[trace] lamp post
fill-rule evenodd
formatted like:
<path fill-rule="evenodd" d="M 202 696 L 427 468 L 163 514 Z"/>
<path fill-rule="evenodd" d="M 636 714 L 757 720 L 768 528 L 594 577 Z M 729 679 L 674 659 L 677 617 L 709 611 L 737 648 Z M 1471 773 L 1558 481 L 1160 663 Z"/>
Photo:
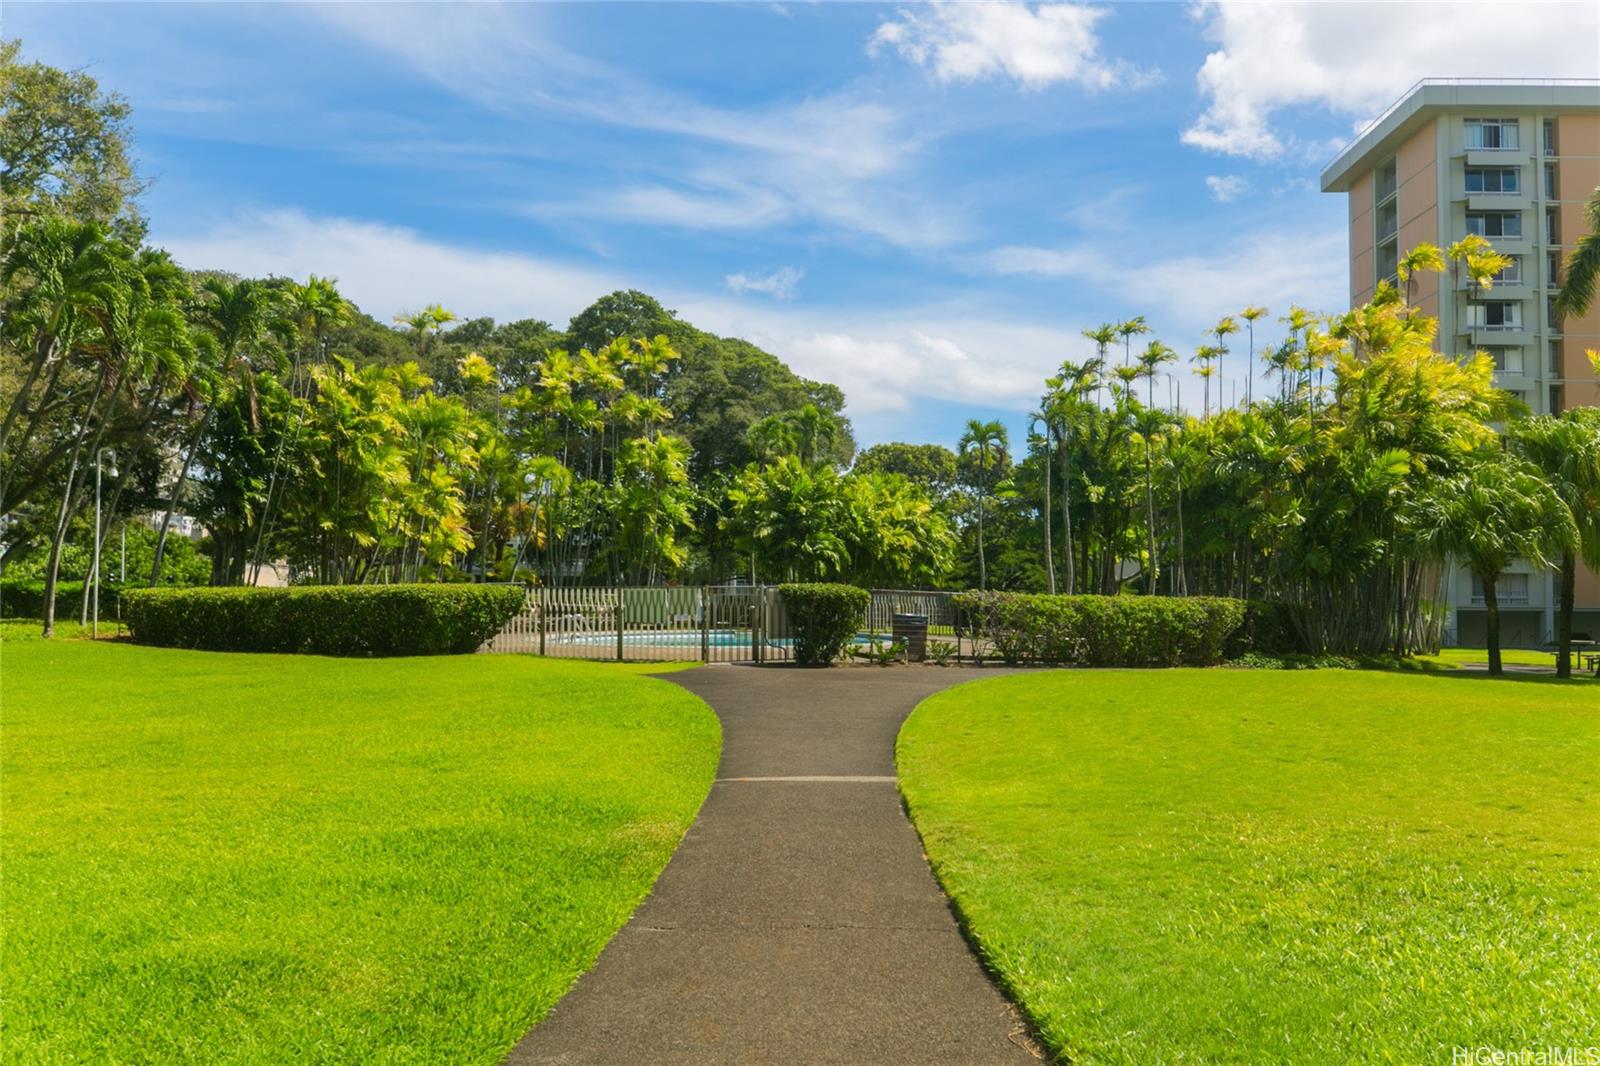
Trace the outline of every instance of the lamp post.
<path fill-rule="evenodd" d="M 104 457 L 109 449 L 101 448 L 96 453 L 95 500 L 95 515 L 92 568 L 93 590 L 92 606 L 93 610 L 92 637 L 98 639 L 98 613 L 101 578 L 101 549 L 103 538 L 102 516 L 102 470 Z M 115 464 L 115 455 L 113 451 L 111 472 L 113 477 L 117 476 Z"/>

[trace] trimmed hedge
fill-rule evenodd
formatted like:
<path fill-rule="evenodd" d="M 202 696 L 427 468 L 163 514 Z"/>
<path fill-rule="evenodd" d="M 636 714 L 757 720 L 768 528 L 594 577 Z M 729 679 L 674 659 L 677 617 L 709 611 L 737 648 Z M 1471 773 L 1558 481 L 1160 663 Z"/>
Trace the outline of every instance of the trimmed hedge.
<path fill-rule="evenodd" d="M 840 584 L 783 584 L 779 589 L 787 614 L 794 641 L 795 662 L 805 665 L 826 665 L 837 659 L 862 626 L 870 603 L 870 594 L 867 590 Z"/>
<path fill-rule="evenodd" d="M 470 653 L 496 634 L 523 605 L 525 594 L 521 586 L 408 584 L 372 586 L 306 586 L 286 588 L 173 588 L 127 590 L 122 597 L 123 618 L 136 642 L 162 646 L 221 651 L 300 653 L 340 656 L 396 656 Z"/>
<path fill-rule="evenodd" d="M 40 579 L 0 579 L 0 618 L 42 619 L 44 614 L 44 581 Z M 77 617 L 85 582 L 81 580 L 62 580 L 57 583 L 56 596 L 58 618 Z M 114 617 L 117 607 L 117 601 L 124 587 L 115 581 L 103 581 L 100 592 L 101 618 Z"/>
<path fill-rule="evenodd" d="M 992 644 L 994 654 L 1007 663 L 1034 662 L 1109 667 L 1163 667 L 1212 665 L 1223 661 L 1231 637 L 1243 624 L 1247 610 L 1244 601 L 1225 598 L 1022 594 L 999 592 L 966 592 L 954 596 L 954 605 L 965 629 Z"/>

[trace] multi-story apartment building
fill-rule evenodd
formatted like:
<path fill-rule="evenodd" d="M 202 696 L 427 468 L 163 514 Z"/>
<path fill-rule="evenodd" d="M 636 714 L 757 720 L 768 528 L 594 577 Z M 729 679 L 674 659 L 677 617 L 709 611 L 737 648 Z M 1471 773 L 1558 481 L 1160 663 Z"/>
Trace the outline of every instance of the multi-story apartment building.
<path fill-rule="evenodd" d="M 1553 300 L 1561 281 L 1561 264 L 1587 227 L 1582 205 L 1600 184 L 1600 80 L 1428 79 L 1420 82 L 1357 137 L 1322 173 L 1322 191 L 1348 193 L 1350 290 L 1353 304 L 1368 300 L 1381 280 L 1395 282 L 1397 261 L 1423 241 L 1445 248 L 1471 233 L 1481 234 L 1514 262 L 1489 290 L 1475 293 L 1457 273 L 1414 277 L 1411 298 L 1425 313 L 1439 318 L 1439 347 L 1446 352 L 1486 351 L 1495 359 L 1497 381 L 1537 412 L 1556 412 L 1575 404 L 1600 404 L 1600 383 L 1585 351 L 1600 348 L 1600 300 L 1582 318 L 1557 319 Z M 1519 563 L 1498 584 L 1506 643 L 1541 645 L 1554 637 L 1555 576 Z M 1463 569 L 1448 578 L 1456 639 L 1468 645 L 1484 641 L 1483 591 Z M 1600 639 L 1600 574 L 1579 572 L 1575 629 Z"/>

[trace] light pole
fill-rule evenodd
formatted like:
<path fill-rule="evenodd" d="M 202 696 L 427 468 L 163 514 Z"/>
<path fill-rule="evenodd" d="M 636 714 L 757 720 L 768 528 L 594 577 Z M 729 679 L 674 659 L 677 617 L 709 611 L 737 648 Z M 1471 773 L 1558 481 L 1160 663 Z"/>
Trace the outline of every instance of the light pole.
<path fill-rule="evenodd" d="M 95 502 L 95 515 L 92 568 L 93 588 L 93 609 L 92 638 L 98 639 L 98 613 L 101 578 L 101 549 L 103 538 L 103 532 L 101 512 L 103 458 L 109 449 L 101 448 L 96 453 Z M 117 476 L 115 464 L 115 455 L 113 451 L 111 472 L 113 477 Z"/>

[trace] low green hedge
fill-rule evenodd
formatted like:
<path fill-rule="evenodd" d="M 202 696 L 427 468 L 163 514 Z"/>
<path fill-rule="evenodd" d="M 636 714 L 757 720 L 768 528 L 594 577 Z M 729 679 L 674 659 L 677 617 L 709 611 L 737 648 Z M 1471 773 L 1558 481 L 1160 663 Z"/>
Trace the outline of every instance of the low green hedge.
<path fill-rule="evenodd" d="M 779 589 L 787 614 L 794 641 L 795 662 L 805 665 L 824 665 L 836 660 L 862 627 L 870 601 L 870 592 L 848 585 L 819 583 L 815 584 L 783 584 Z"/>
<path fill-rule="evenodd" d="M 138 589 L 123 593 L 123 617 L 135 642 L 163 646 L 222 651 L 301 653 L 341 656 L 390 656 L 470 653 L 496 634 L 521 607 L 525 596 L 521 586 L 409 584 L 405 585 Z"/>
<path fill-rule="evenodd" d="M 44 616 L 44 581 L 36 578 L 26 579 L 0 578 L 0 618 L 15 618 L 40 619 Z M 63 580 L 57 582 L 56 595 L 58 617 L 76 617 L 81 603 L 84 586 L 84 580 Z M 113 617 L 116 612 L 117 599 L 123 589 L 121 584 L 105 580 L 100 589 L 100 608 L 102 617 Z"/>
<path fill-rule="evenodd" d="M 1019 594 L 1000 592 L 968 592 L 955 595 L 953 604 L 967 631 L 990 644 L 995 655 L 1007 663 L 1034 662 L 1109 667 L 1162 667 L 1214 665 L 1224 660 L 1231 636 L 1240 629 L 1247 613 L 1244 601 L 1227 598 Z"/>

